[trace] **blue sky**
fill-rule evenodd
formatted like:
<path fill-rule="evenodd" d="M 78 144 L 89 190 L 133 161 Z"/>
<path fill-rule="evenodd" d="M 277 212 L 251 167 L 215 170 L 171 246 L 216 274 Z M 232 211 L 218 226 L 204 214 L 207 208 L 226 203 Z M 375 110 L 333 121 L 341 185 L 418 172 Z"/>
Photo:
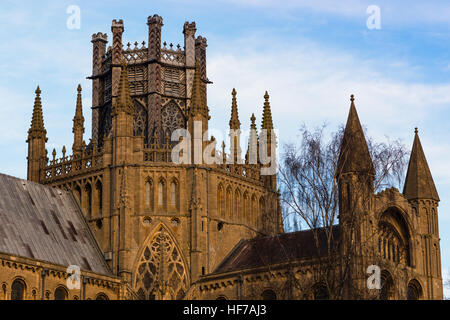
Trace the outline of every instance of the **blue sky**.
<path fill-rule="evenodd" d="M 296 140 L 299 127 L 303 124 L 313 127 L 326 122 L 333 128 L 346 121 L 350 94 L 355 94 L 357 107 L 361 121 L 367 128 L 367 133 L 378 140 L 400 139 L 410 148 L 412 144 L 414 127 L 419 127 L 419 133 L 440 197 L 439 217 L 443 270 L 450 272 L 450 132 L 448 123 L 450 117 L 450 7 L 446 1 L 323 0 L 285 0 L 281 7 L 279 1 L 260 0 L 178 1 L 127 1 L 125 6 L 123 1 L 15 1 L 3 0 L 0 4 L 0 71 L 0 172 L 26 178 L 26 135 L 30 123 L 35 87 L 41 86 L 45 124 L 49 139 L 47 146 L 49 153 L 55 147 L 59 152 L 64 144 L 70 149 L 72 141 L 72 120 L 75 108 L 77 83 L 82 84 L 85 119 L 90 120 L 90 82 L 86 78 L 91 72 L 91 35 L 99 31 L 108 33 L 111 40 L 110 29 L 112 19 L 123 19 L 125 24 L 124 43 L 147 40 L 147 17 L 156 13 L 164 18 L 163 41 L 183 44 L 182 26 L 185 21 L 196 21 L 198 34 L 208 38 L 208 78 L 214 82 L 208 89 L 208 102 L 212 117 L 210 126 L 224 131 L 228 123 L 232 87 L 237 89 L 240 119 L 244 127 L 248 126 L 251 113 L 255 112 L 259 124 L 261 120 L 264 90 L 269 91 L 274 121 L 282 144 Z M 369 16 L 365 11 L 370 4 L 380 7 L 381 30 L 369 30 L 365 24 Z M 81 11 L 81 29 L 70 30 L 66 26 L 69 5 L 78 5 Z M 86 132 L 89 139 L 90 121 L 86 121 Z"/>

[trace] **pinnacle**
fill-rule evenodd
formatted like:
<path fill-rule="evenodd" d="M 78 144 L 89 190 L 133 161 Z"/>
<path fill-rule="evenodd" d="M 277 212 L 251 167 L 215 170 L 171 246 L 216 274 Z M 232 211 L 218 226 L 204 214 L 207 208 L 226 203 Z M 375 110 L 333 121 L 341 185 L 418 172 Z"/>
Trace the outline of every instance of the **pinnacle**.
<path fill-rule="evenodd" d="M 340 154 L 338 164 L 338 174 L 351 172 L 375 174 L 375 172 L 372 161 L 364 135 L 364 134 L 356 109 L 354 102 L 354 96 L 351 94 L 351 104 L 346 126 L 342 140 Z"/>
<path fill-rule="evenodd" d="M 262 125 L 262 129 L 270 130 L 273 129 L 273 125 L 271 111 L 269 100 L 269 95 L 267 91 L 266 90 L 264 97 L 265 100 L 264 105 L 263 114 Z"/>
<path fill-rule="evenodd" d="M 130 89 L 128 77 L 127 66 L 125 60 L 122 61 L 121 74 L 119 83 L 118 96 L 115 105 L 114 109 L 114 113 L 116 114 L 121 111 L 133 115 L 135 111 L 133 101 L 132 101 Z"/>
<path fill-rule="evenodd" d="M 28 140 L 32 139 L 33 138 L 43 138 L 47 141 L 46 135 L 46 131 L 44 125 L 43 118 L 42 105 L 40 96 L 41 92 L 41 91 L 38 85 L 35 91 L 36 96 L 35 97 L 35 102 L 34 102 L 32 118 L 30 129 L 28 131 Z"/>
<path fill-rule="evenodd" d="M 237 103 L 236 98 L 236 92 L 235 88 L 233 88 L 232 93 L 232 99 L 231 118 L 229 122 L 230 128 L 231 129 L 240 129 L 240 123 L 238 115 Z"/>
<path fill-rule="evenodd" d="M 193 115 L 199 114 L 209 119 L 209 113 L 208 108 L 206 105 L 206 97 L 203 84 L 202 85 L 200 65 L 198 61 L 196 61 L 192 92 L 190 113 L 193 117 Z"/>
<path fill-rule="evenodd" d="M 419 137 L 417 128 L 415 128 L 415 135 L 406 177 L 403 193 L 408 200 L 415 199 L 430 199 L 439 201 L 439 197 L 427 162 Z"/>
<path fill-rule="evenodd" d="M 255 122 L 256 118 L 253 112 L 252 115 L 250 119 L 251 121 L 251 129 L 256 129 L 256 125 Z"/>

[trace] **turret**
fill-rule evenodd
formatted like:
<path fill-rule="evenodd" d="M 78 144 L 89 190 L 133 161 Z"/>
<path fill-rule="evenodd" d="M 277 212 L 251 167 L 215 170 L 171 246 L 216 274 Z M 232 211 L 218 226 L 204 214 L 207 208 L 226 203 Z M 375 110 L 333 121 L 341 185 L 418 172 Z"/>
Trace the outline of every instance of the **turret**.
<path fill-rule="evenodd" d="M 82 97 L 81 92 L 82 90 L 81 85 L 78 85 L 77 92 L 77 98 L 75 115 L 73 119 L 73 130 L 72 130 L 74 135 L 73 152 L 74 154 L 79 153 L 82 151 L 83 138 L 84 130 L 85 132 L 84 123 L 84 119 L 82 109 Z"/>
<path fill-rule="evenodd" d="M 92 35 L 93 52 L 92 73 L 92 139 L 99 140 L 98 134 L 99 122 L 99 108 L 103 105 L 104 101 L 103 97 L 104 93 L 103 83 L 99 78 L 103 71 L 103 58 L 106 52 L 107 35 L 100 32 Z"/>
<path fill-rule="evenodd" d="M 195 22 L 190 23 L 186 21 L 184 25 L 183 31 L 184 37 L 185 59 L 185 63 L 186 67 L 196 68 L 195 67 L 195 45 L 196 39 L 195 41 L 196 26 Z"/>
<path fill-rule="evenodd" d="M 355 205 L 369 205 L 369 201 L 373 195 L 373 187 L 375 172 L 373 164 L 366 141 L 364 134 L 356 109 L 354 102 L 354 96 L 351 94 L 351 105 L 344 133 L 342 139 L 336 174 L 339 186 L 339 204 L 341 219 L 344 213 L 352 213 L 358 210 L 364 210 L 364 208 L 356 208 Z M 357 194 L 359 198 L 356 199 Z"/>
<path fill-rule="evenodd" d="M 46 162 L 47 154 L 46 155 L 45 143 L 47 142 L 46 131 L 44 124 L 43 118 L 42 105 L 40 95 L 41 91 L 38 85 L 35 93 L 36 95 L 33 110 L 31 125 L 30 129 L 28 131 L 28 138 L 26 141 L 28 144 L 28 154 L 27 161 L 28 159 L 27 179 L 31 181 L 38 182 L 40 181 L 40 166 L 42 161 Z"/>
<path fill-rule="evenodd" d="M 160 124 L 161 120 L 161 109 L 162 105 L 161 90 L 161 67 L 160 63 L 161 55 L 161 33 L 163 25 L 163 18 L 156 14 L 152 16 L 149 16 L 147 20 L 148 30 L 148 57 L 149 63 L 147 68 L 148 75 L 148 110 L 147 129 L 149 141 L 151 137 L 155 137 L 162 142 L 163 138 L 162 128 Z"/>
<path fill-rule="evenodd" d="M 121 75 L 121 65 L 123 57 L 122 50 L 122 35 L 124 31 L 124 27 L 123 20 L 113 20 L 112 23 L 111 30 L 113 34 L 112 59 L 112 101 L 113 107 L 118 94 L 120 77 Z"/>
<path fill-rule="evenodd" d="M 374 195 L 373 188 L 375 171 L 361 124 L 356 109 L 354 102 L 354 96 L 351 94 L 351 105 L 344 133 L 341 142 L 336 174 L 339 196 L 340 247 L 342 256 L 344 260 L 343 264 L 348 263 L 349 272 L 352 276 L 344 289 L 348 297 L 354 296 L 356 290 L 364 285 L 366 280 L 364 272 L 358 265 L 365 265 L 368 263 L 366 259 L 367 252 L 362 249 L 363 244 L 367 245 L 371 242 L 370 227 L 369 219 L 373 203 Z"/>
<path fill-rule="evenodd" d="M 424 257 L 423 262 L 418 262 L 418 267 L 426 279 L 426 295 L 428 299 L 443 299 L 443 294 L 441 264 L 440 244 L 438 222 L 438 204 L 440 200 L 420 141 L 417 128 L 416 127 L 414 140 L 409 162 L 403 193 L 411 205 L 413 217 L 418 220 L 420 239 L 420 244 Z"/>

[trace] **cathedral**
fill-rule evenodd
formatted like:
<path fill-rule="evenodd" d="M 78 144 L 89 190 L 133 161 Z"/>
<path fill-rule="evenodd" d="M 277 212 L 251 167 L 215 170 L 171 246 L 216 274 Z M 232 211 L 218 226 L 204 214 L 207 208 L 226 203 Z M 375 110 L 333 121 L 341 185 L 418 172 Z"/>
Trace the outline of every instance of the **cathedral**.
<path fill-rule="evenodd" d="M 373 186 L 374 169 L 352 96 L 339 162 L 339 223 L 328 230 L 320 229 L 284 233 L 276 172 L 268 170 L 275 160 L 276 141 L 268 92 L 262 96 L 261 128 L 257 129 L 255 114 L 249 120 L 250 135 L 248 149 L 243 152 L 240 147 L 241 132 L 236 89 L 231 90 L 230 136 L 227 154 L 225 143 L 217 146 L 215 137 L 208 136 L 209 109 L 207 101 L 207 85 L 212 83 L 207 77 L 206 38 L 196 35 L 196 23 L 184 22 L 184 48 L 161 41 L 163 20 L 159 15 L 148 16 L 148 41 L 123 44 L 122 38 L 125 28 L 122 20 L 112 20 L 112 41 L 108 46 L 108 35 L 100 32 L 92 35 L 92 132 L 88 141 L 85 136 L 82 96 L 82 88 L 78 84 L 73 123 L 72 151 L 62 147 L 59 158 L 55 149 L 48 155 L 41 91 L 37 86 L 28 138 L 27 181 L 0 173 L 0 299 L 60 300 L 189 299 L 443 299 L 443 294 L 437 209 L 439 198 L 416 130 L 403 192 L 393 188 L 375 194 Z M 368 284 L 370 265 L 381 280 L 372 287 Z M 202 150 L 208 150 L 214 161 L 203 161 Z M 178 129 L 183 129 L 192 135 L 177 136 Z M 330 281 L 330 273 L 345 281 Z M 337 286 L 341 294 L 335 296 Z"/>

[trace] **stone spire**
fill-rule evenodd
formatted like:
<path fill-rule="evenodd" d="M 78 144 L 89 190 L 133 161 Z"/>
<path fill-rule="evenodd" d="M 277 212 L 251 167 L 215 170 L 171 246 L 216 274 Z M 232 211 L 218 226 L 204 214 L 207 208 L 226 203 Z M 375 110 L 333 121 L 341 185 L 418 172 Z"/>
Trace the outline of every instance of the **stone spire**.
<path fill-rule="evenodd" d="M 415 135 L 407 172 L 403 193 L 408 200 L 417 199 L 430 199 L 438 201 L 440 200 L 423 150 L 419 137 L 417 128 L 415 128 Z"/>
<path fill-rule="evenodd" d="M 120 80 L 119 83 L 118 96 L 116 100 L 115 106 L 113 106 L 113 116 L 120 112 L 124 112 L 130 115 L 134 115 L 135 111 L 133 102 L 131 96 L 128 77 L 127 66 L 125 60 L 123 60 L 122 63 Z"/>
<path fill-rule="evenodd" d="M 256 118 L 253 112 L 252 115 L 250 119 L 251 121 L 249 137 L 248 146 L 247 152 L 245 158 L 247 165 L 248 163 L 252 164 L 256 164 L 258 160 L 258 136 L 256 124 L 255 122 Z"/>
<path fill-rule="evenodd" d="M 192 92 L 191 104 L 190 111 L 191 116 L 199 115 L 203 116 L 207 119 L 209 119 L 209 110 L 206 104 L 206 98 L 204 89 L 204 85 L 202 84 L 200 64 L 196 60 Z"/>
<path fill-rule="evenodd" d="M 84 119 L 82 109 L 82 94 L 81 96 L 82 89 L 80 84 L 79 83 L 77 90 L 77 98 L 75 115 L 73 119 L 73 130 L 74 136 L 73 151 L 80 151 L 82 145 L 83 139 L 83 134 L 85 130 L 84 125 Z"/>
<path fill-rule="evenodd" d="M 232 99 L 231 118 L 229 122 L 230 128 L 231 129 L 236 129 L 234 130 L 240 129 L 240 123 L 238 115 L 238 111 L 236 97 L 236 92 L 235 88 L 233 88 L 232 93 Z"/>
<path fill-rule="evenodd" d="M 354 96 L 351 94 L 351 104 L 349 113 L 341 145 L 341 148 L 338 163 L 338 175 L 345 173 L 367 173 L 371 175 L 375 175 L 373 164 L 359 119 L 354 102 Z"/>
<path fill-rule="evenodd" d="M 264 105 L 262 123 L 262 129 L 270 130 L 273 129 L 273 125 L 271 111 L 269 100 L 269 96 L 267 91 L 266 90 L 264 97 L 265 100 Z"/>
<path fill-rule="evenodd" d="M 44 124 L 43 118 L 42 105 L 40 96 L 41 92 L 39 85 L 35 91 L 36 95 L 33 110 L 31 125 L 30 129 L 28 131 L 28 138 L 27 142 L 32 139 L 39 138 L 43 138 L 45 142 L 47 142 L 46 131 Z"/>

